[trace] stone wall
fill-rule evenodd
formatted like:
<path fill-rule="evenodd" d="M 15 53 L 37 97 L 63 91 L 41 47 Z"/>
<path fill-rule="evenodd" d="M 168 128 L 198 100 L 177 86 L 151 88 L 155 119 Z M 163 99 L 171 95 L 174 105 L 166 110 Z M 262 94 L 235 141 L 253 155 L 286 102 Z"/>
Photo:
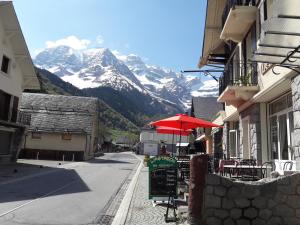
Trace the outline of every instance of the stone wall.
<path fill-rule="evenodd" d="M 294 112 L 294 131 L 292 135 L 293 135 L 293 141 L 292 145 L 294 149 L 296 158 L 296 169 L 299 170 L 300 170 L 300 75 L 299 75 L 293 79 L 292 80 L 291 86 L 292 90 L 293 110 Z"/>
<path fill-rule="evenodd" d="M 243 134 L 242 121 L 245 117 L 249 117 L 249 136 L 250 150 L 250 154 L 253 158 L 258 160 L 262 160 L 261 143 L 261 133 L 260 112 L 260 106 L 259 104 L 255 104 L 240 113 L 239 123 L 240 125 L 240 154 L 241 152 L 240 158 L 243 158 L 242 154 L 243 150 Z"/>
<path fill-rule="evenodd" d="M 300 225 L 300 172 L 292 175 L 287 176 L 276 179 L 253 182 L 236 182 L 226 178 L 213 174 L 208 174 L 206 177 L 206 184 L 204 192 L 204 208 L 202 216 L 203 221 L 203 225 Z"/>

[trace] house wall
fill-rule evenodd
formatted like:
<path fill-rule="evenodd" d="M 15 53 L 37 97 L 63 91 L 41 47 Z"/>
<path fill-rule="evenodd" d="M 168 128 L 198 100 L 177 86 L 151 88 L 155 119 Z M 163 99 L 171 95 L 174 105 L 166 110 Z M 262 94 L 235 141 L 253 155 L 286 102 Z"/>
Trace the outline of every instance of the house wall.
<path fill-rule="evenodd" d="M 245 139 L 243 139 L 243 135 L 248 135 L 248 145 L 250 154 L 250 158 L 256 159 L 257 160 L 262 161 L 261 139 L 261 133 L 260 104 L 254 104 L 246 109 L 240 113 L 239 117 L 240 133 L 240 158 L 243 158 L 243 143 Z M 247 118 L 248 124 L 248 134 L 243 134 L 243 120 Z"/>
<path fill-rule="evenodd" d="M 14 54 L 12 50 L 11 44 L 5 33 L 2 23 L 0 21 L 0 64 L 1 66 L 3 54 L 4 55 L 5 55 L 10 59 L 9 72 L 8 74 L 4 73 L 0 71 L 0 90 L 2 90 L 7 93 L 15 96 L 20 97 L 23 90 L 22 87 L 23 80 L 23 76 L 14 56 Z"/>
<path fill-rule="evenodd" d="M 62 134 L 51 133 L 53 134 L 47 133 L 42 133 L 42 135 L 41 139 L 32 139 L 32 136 L 30 132 L 29 132 L 26 137 L 25 148 L 28 149 L 50 150 L 65 151 L 85 151 L 86 147 L 86 141 L 88 141 L 87 150 L 88 148 L 90 143 L 89 142 L 89 135 L 87 138 L 85 134 L 72 134 L 72 139 L 70 140 L 62 140 L 61 135 Z"/>
<path fill-rule="evenodd" d="M 202 213 L 202 225 L 214 225 L 218 224 L 225 225 L 229 224 L 258 225 L 277 224 L 296 225 L 300 224 L 300 195 L 299 191 L 300 187 L 300 173 L 286 176 L 276 179 L 270 180 L 266 180 L 259 182 L 235 182 L 229 179 L 213 174 L 208 174 L 206 177 L 204 195 L 204 207 Z"/>

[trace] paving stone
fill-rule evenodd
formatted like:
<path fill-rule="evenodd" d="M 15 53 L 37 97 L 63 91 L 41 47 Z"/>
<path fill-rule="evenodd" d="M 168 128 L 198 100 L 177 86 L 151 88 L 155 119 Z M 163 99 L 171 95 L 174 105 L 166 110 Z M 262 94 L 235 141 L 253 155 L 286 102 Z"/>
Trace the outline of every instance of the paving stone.
<path fill-rule="evenodd" d="M 299 218 L 300 218 L 300 209 L 296 209 L 296 217 Z"/>
<path fill-rule="evenodd" d="M 277 186 L 276 182 L 272 182 L 270 183 L 269 183 L 262 185 L 261 189 L 260 187 L 261 196 L 263 196 L 267 198 L 272 198 L 275 194 L 277 191 Z"/>
<path fill-rule="evenodd" d="M 239 196 L 240 196 L 241 192 L 241 190 L 237 187 L 233 186 L 230 188 L 229 189 L 227 194 L 228 198 L 235 198 Z"/>
<path fill-rule="evenodd" d="M 224 220 L 223 225 L 235 225 L 235 221 L 231 218 L 226 218 L 228 219 Z"/>
<path fill-rule="evenodd" d="M 229 216 L 229 212 L 227 210 L 219 209 L 215 209 L 214 214 L 215 216 L 221 219 L 224 219 L 228 217 Z"/>
<path fill-rule="evenodd" d="M 283 194 L 290 195 L 292 195 L 296 193 L 296 188 L 289 185 L 290 186 L 279 186 L 278 185 L 277 190 Z"/>
<path fill-rule="evenodd" d="M 299 196 L 300 194 L 300 185 L 299 187 L 298 185 L 296 190 L 298 191 L 296 191 Z"/>
<path fill-rule="evenodd" d="M 232 186 L 233 184 L 233 183 L 230 179 L 222 177 L 221 180 L 221 184 L 226 187 L 227 187 L 227 188 Z"/>
<path fill-rule="evenodd" d="M 241 217 L 242 215 L 242 210 L 240 209 L 235 208 L 231 210 L 230 211 L 230 217 L 234 219 L 237 219 Z"/>
<path fill-rule="evenodd" d="M 221 208 L 221 198 L 217 196 L 213 195 L 206 195 L 205 198 L 205 207 L 208 208 Z"/>
<path fill-rule="evenodd" d="M 265 220 L 257 218 L 253 220 L 252 221 L 252 225 L 266 225 L 266 224 Z"/>
<path fill-rule="evenodd" d="M 234 207 L 234 203 L 233 200 L 225 198 L 223 198 L 222 201 L 222 208 L 225 209 L 232 209 Z"/>
<path fill-rule="evenodd" d="M 206 184 L 211 185 L 219 185 L 220 183 L 220 176 L 215 174 L 208 174 L 206 177 Z"/>
<path fill-rule="evenodd" d="M 222 225 L 222 220 L 215 217 L 208 217 L 207 220 L 207 225 Z"/>
<path fill-rule="evenodd" d="M 225 196 L 226 192 L 226 188 L 222 186 L 216 186 L 214 189 L 214 193 L 217 195 L 222 197 Z"/>
<path fill-rule="evenodd" d="M 252 206 L 253 206 L 260 209 L 266 208 L 267 204 L 266 198 L 259 196 L 260 197 L 256 197 L 253 201 L 252 199 Z"/>
<path fill-rule="evenodd" d="M 277 179 L 277 183 L 280 185 L 285 185 L 283 186 L 288 185 L 290 184 L 290 180 L 289 177 L 282 177 Z"/>
<path fill-rule="evenodd" d="M 238 198 L 234 200 L 235 203 L 237 207 L 241 208 L 245 208 L 250 206 L 250 201 L 248 199 L 242 198 Z"/>
<path fill-rule="evenodd" d="M 255 219 L 253 218 L 257 217 L 258 213 L 256 209 L 252 207 L 250 208 L 245 209 L 244 214 L 244 216 L 250 219 Z"/>
<path fill-rule="evenodd" d="M 284 224 L 291 225 L 299 225 L 300 223 L 300 219 L 296 218 L 288 217 L 289 218 L 284 218 Z"/>
<path fill-rule="evenodd" d="M 293 196 L 288 196 L 286 200 L 286 204 L 291 207 L 294 208 L 300 208 L 300 196 L 296 195 L 291 195 Z"/>
<path fill-rule="evenodd" d="M 268 209 L 263 209 L 259 211 L 259 217 L 263 219 L 268 220 L 272 215 L 272 211 Z"/>
<path fill-rule="evenodd" d="M 283 225 L 283 220 L 279 217 L 274 217 L 270 218 L 267 222 L 267 225 Z"/>
<path fill-rule="evenodd" d="M 268 202 L 268 208 L 272 208 L 276 206 L 277 204 L 273 199 L 269 199 Z"/>
<path fill-rule="evenodd" d="M 147 195 L 148 189 L 148 168 L 144 167 L 139 175 L 138 180 L 133 196 L 126 221 L 125 225 L 147 225 L 152 224 L 167 225 L 176 224 L 174 223 L 165 223 L 164 219 L 164 215 L 166 212 L 166 207 L 153 207 L 152 202 L 148 199 Z"/>
<path fill-rule="evenodd" d="M 207 194 L 213 194 L 213 190 L 214 190 L 213 186 L 209 185 L 208 184 L 205 188 L 206 195 Z"/>
<path fill-rule="evenodd" d="M 236 221 L 236 224 L 239 225 L 250 225 L 250 220 L 244 219 L 240 219 Z"/>
<path fill-rule="evenodd" d="M 205 211 L 207 216 L 210 217 L 208 216 L 213 216 L 214 214 L 215 209 L 206 209 L 206 211 Z"/>
<path fill-rule="evenodd" d="M 244 187 L 242 192 L 243 196 L 247 198 L 252 199 L 260 195 L 260 191 L 258 186 L 254 185 L 255 186 L 246 186 Z"/>
<path fill-rule="evenodd" d="M 295 216 L 295 210 L 285 205 L 279 205 L 275 207 L 273 213 L 273 215 L 278 216 L 284 217 L 286 216 L 290 217 L 291 216 Z"/>

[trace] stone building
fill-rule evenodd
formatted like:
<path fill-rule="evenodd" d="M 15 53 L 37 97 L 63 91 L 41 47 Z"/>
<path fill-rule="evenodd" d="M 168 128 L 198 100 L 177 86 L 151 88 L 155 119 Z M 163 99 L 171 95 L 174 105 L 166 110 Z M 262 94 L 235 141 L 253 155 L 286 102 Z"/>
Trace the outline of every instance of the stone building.
<path fill-rule="evenodd" d="M 215 97 L 193 97 L 192 100 L 191 112 L 191 116 L 208 121 L 213 121 L 216 116 L 218 112 L 222 110 L 223 107 L 222 104 L 217 102 L 217 98 Z M 197 136 L 195 144 L 202 143 L 204 142 L 206 147 L 206 152 L 209 154 L 218 153 L 219 151 L 218 146 L 217 148 L 218 143 L 219 143 L 217 139 L 220 135 L 222 132 L 222 128 L 198 128 L 197 131 Z M 213 142 L 213 139 L 215 139 L 215 142 Z M 219 124 L 217 125 L 221 125 L 223 124 Z"/>
<path fill-rule="evenodd" d="M 99 106 L 97 98 L 71 96 L 53 95 L 29 93 L 23 93 L 20 109 L 21 115 L 28 119 L 27 123 L 29 127 L 23 148 L 19 157 L 44 159 L 69 160 L 87 160 L 93 158 L 94 154 L 102 143 L 99 137 Z"/>
<path fill-rule="evenodd" d="M 18 123 L 18 109 L 23 89 L 40 89 L 39 82 L 36 76 L 31 58 L 17 18 L 13 6 L 12 1 L 1 1 L 0 4 L 0 79 L 0 164 L 15 162 L 19 153 L 19 151 L 23 143 L 25 130 L 25 126 Z"/>
<path fill-rule="evenodd" d="M 223 135 L 223 149 L 226 157 L 232 157 L 258 160 L 263 162 L 273 160 L 276 164 L 276 170 L 281 171 L 285 161 L 294 161 L 293 169 L 300 169 L 300 164 L 295 166 L 299 158 L 300 134 L 300 91 L 300 69 L 299 50 L 300 38 L 297 32 L 300 21 L 300 2 L 296 0 L 208 0 L 202 54 L 199 63 L 200 68 L 204 66 L 216 71 L 216 65 L 224 69 L 219 81 L 219 93 L 218 102 L 223 103 L 225 113 Z"/>

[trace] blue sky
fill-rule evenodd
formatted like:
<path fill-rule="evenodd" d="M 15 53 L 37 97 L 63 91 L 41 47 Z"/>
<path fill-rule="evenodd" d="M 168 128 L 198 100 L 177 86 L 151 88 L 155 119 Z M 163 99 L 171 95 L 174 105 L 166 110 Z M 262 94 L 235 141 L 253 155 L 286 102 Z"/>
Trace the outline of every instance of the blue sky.
<path fill-rule="evenodd" d="M 136 54 L 145 59 L 147 63 L 154 64 L 173 69 L 178 71 L 182 69 L 195 69 L 201 53 L 206 0 L 41 0 L 14 0 L 14 5 L 28 46 L 32 54 L 48 46 L 52 46 L 58 43 L 64 43 L 64 39 L 70 36 L 75 36 L 68 40 L 73 41 L 78 48 L 93 47 L 106 47 L 124 54 Z"/>

